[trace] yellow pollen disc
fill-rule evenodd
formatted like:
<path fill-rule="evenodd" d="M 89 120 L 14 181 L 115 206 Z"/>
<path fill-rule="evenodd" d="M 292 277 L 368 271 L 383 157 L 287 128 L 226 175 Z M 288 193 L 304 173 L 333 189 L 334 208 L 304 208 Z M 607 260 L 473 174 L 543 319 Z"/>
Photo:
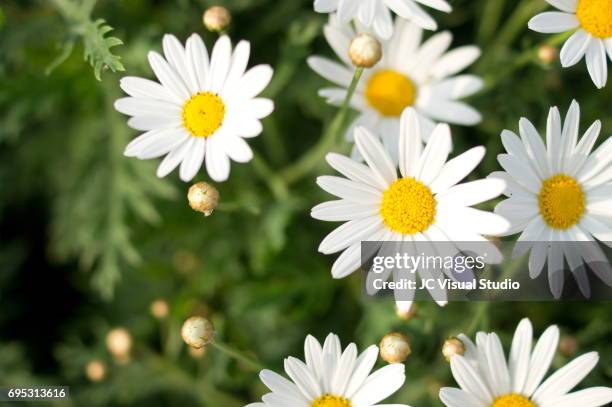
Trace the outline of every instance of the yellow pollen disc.
<path fill-rule="evenodd" d="M 565 174 L 557 174 L 543 182 L 538 198 L 540 212 L 545 221 L 551 228 L 558 229 L 567 229 L 573 226 L 579 222 L 585 211 L 586 200 L 585 195 L 581 187 L 575 179 Z"/>
<path fill-rule="evenodd" d="M 366 86 L 365 96 L 369 104 L 378 111 L 381 115 L 391 117 L 399 117 L 405 108 L 414 104 L 416 98 L 417 90 L 415 84 L 406 76 L 394 70 L 380 70 L 371 76 Z"/>
<path fill-rule="evenodd" d="M 521 395 L 517 394 L 508 394 L 495 399 L 491 407 L 537 407 L 532 401 L 525 397 Z"/>
<path fill-rule="evenodd" d="M 313 401 L 310 407 L 351 407 L 350 401 L 344 398 L 330 395 L 325 395 L 320 397 Z"/>
<path fill-rule="evenodd" d="M 578 19 L 582 28 L 594 36 L 600 38 L 607 38 L 612 37 L 612 1 L 608 0 L 579 0 L 576 13 Z"/>
<path fill-rule="evenodd" d="M 222 99 L 216 94 L 208 92 L 194 94 L 184 105 L 183 108 L 182 117 L 183 125 L 192 136 L 199 137 L 208 137 L 214 134 L 222 125 L 225 114 L 225 105 Z"/>
<path fill-rule="evenodd" d="M 380 211 L 384 224 L 390 229 L 399 233 L 412 235 L 427 230 L 434 221 L 436 213 L 436 201 L 430 189 L 421 182 L 411 178 L 403 178 L 394 182 L 383 194 Z"/>

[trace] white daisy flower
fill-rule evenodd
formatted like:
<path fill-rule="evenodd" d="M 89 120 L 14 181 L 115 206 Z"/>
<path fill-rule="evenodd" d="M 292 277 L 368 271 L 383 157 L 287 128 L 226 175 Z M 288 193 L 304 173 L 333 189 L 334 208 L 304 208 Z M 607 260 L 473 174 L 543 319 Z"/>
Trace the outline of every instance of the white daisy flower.
<path fill-rule="evenodd" d="M 405 380 L 404 365 L 400 363 L 388 365 L 370 374 L 378 357 L 378 346 L 372 345 L 359 356 L 356 345 L 352 343 L 343 351 L 338 337 L 331 333 L 326 339 L 323 346 L 312 336 L 307 337 L 305 343 L 305 362 L 293 357 L 285 359 L 285 372 L 291 380 L 269 370 L 263 370 L 260 374 L 261 381 L 272 391 L 262 397 L 262 402 L 250 404 L 246 407 L 354 407 L 385 406 L 376 404 L 392 395 L 403 385 Z M 408 407 L 400 403 L 386 406 Z"/>
<path fill-rule="evenodd" d="M 607 79 L 607 63 L 606 50 L 609 57 L 612 61 L 612 3 L 608 0 L 545 0 L 560 11 L 539 13 L 528 22 L 529 29 L 543 33 L 558 33 L 570 30 L 577 29 L 562 47 L 560 54 L 560 60 L 563 67 L 569 67 L 575 65 L 586 55 L 587 68 L 594 83 L 600 89 L 606 85 Z"/>
<path fill-rule="evenodd" d="M 360 125 L 373 130 L 381 136 L 384 143 L 397 163 L 397 138 L 400 116 L 406 107 L 414 107 L 418 113 L 424 135 L 430 134 L 435 125 L 434 120 L 454 124 L 473 125 L 481 121 L 480 113 L 458 99 L 472 95 L 482 88 L 483 82 L 479 77 L 472 75 L 454 75 L 473 63 L 480 55 L 479 47 L 465 46 L 446 52 L 452 41 L 452 33 L 444 32 L 435 34 L 421 45 L 422 30 L 417 26 L 401 18 L 397 18 L 395 31 L 391 39 L 383 44 L 383 59 L 371 69 L 366 69 L 351 101 L 351 107 L 361 113 L 347 132 L 347 139 L 351 140 L 354 127 Z M 339 87 L 321 89 L 319 94 L 327 99 L 329 104 L 342 105 L 355 70 L 347 54 L 350 41 L 357 33 L 348 25 L 339 23 L 333 15 L 324 30 L 328 42 L 342 62 L 341 64 L 324 57 L 313 56 L 308 59 L 309 66 L 320 75 Z"/>
<path fill-rule="evenodd" d="M 399 148 L 399 178 L 393 160 L 378 139 L 362 126 L 355 130 L 355 144 L 368 165 L 361 164 L 347 157 L 333 153 L 327 154 L 327 162 L 346 177 L 322 176 L 316 180 L 321 188 L 341 199 L 320 204 L 312 209 L 311 216 L 319 220 L 346 222 L 328 235 L 320 244 L 319 251 L 325 254 L 342 252 L 332 267 L 333 278 L 342 278 L 354 272 L 361 264 L 360 250 L 362 241 L 418 242 L 422 245 L 438 242 L 469 242 L 479 242 L 479 248 L 488 250 L 490 262 L 500 261 L 501 255 L 495 245 L 485 239 L 482 235 L 495 235 L 505 232 L 509 226 L 508 222 L 500 216 L 470 207 L 501 195 L 506 183 L 498 179 L 479 180 L 457 185 L 479 164 L 485 153 L 484 147 L 476 147 L 447 162 L 451 146 L 451 134 L 448 124 L 440 124 L 436 126 L 426 146 L 422 147 L 419 124 L 416 111 L 409 107 L 402 116 L 398 140 Z M 433 297 L 443 305 L 444 293 Z M 404 308 L 409 305 L 410 299 L 402 298 Z M 407 276 L 414 278 L 414 272 Z"/>
<path fill-rule="evenodd" d="M 598 352 L 590 352 L 577 358 L 544 380 L 558 347 L 559 329 L 555 326 L 548 327 L 532 349 L 533 329 L 529 320 L 524 318 L 518 326 L 512 344 L 510 354 L 506 357 L 499 337 L 494 333 L 487 334 L 483 332 L 477 333 L 475 345 L 465 334 L 459 337 L 466 346 L 466 356 L 454 355 L 451 360 L 451 371 L 460 388 L 443 388 L 440 392 L 440 398 L 447 407 L 593 407 L 604 406 L 612 401 L 612 389 L 607 387 L 595 387 L 570 393 L 595 367 L 599 359 Z"/>
<path fill-rule="evenodd" d="M 348 23 L 355 18 L 366 27 L 371 28 L 381 39 L 387 39 L 391 37 L 394 29 L 391 11 L 404 18 L 412 21 L 419 26 L 425 29 L 432 30 L 437 30 L 437 23 L 428 13 L 423 10 L 419 3 L 447 13 L 451 12 L 452 8 L 446 0 L 314 0 L 314 7 L 315 11 L 321 13 L 330 13 L 337 12 L 339 19 L 344 23 Z"/>
<path fill-rule="evenodd" d="M 272 70 L 268 65 L 259 65 L 245 72 L 250 54 L 250 43 L 241 40 L 232 51 L 230 39 L 226 36 L 219 37 L 213 49 L 210 60 L 204 43 L 199 35 L 194 34 L 187 40 L 185 48 L 173 35 L 165 35 L 163 41 L 164 58 L 156 52 L 151 51 L 148 56 L 150 64 L 160 83 L 137 77 L 126 77 L 121 80 L 121 88 L 131 96 L 117 100 L 114 106 L 117 110 L 132 117 L 128 121 L 129 127 L 146 132 L 133 140 L 125 149 L 125 156 L 149 159 L 166 156 L 157 169 L 157 177 L 164 177 L 180 165 L 180 178 L 186 182 L 195 177 L 205 160 L 207 173 L 214 181 L 225 181 L 230 174 L 230 159 L 242 163 L 249 162 L 254 154 L 244 139 L 258 136 L 262 130 L 261 119 L 269 115 L 274 109 L 272 100 L 255 97 L 271 82 Z"/>
<path fill-rule="evenodd" d="M 510 198 L 503 201 L 495 208 L 495 212 L 509 220 L 512 226 L 507 235 L 521 233 L 515 251 L 517 257 L 531 249 L 528 266 L 531 277 L 536 278 L 541 272 L 548 259 L 548 275 L 551 291 L 556 298 L 560 297 L 563 289 L 564 277 L 562 272 L 565 258 L 571 269 L 572 273 L 584 295 L 590 297 L 589 281 L 582 264 L 587 263 L 597 276 L 607 284 L 612 286 L 612 266 L 594 238 L 608 244 L 612 241 L 612 165 L 612 138 L 607 139 L 597 150 L 592 151 L 601 130 L 601 122 L 597 121 L 592 124 L 582 138 L 578 140 L 580 115 L 579 103 L 573 101 L 562 126 L 559 110 L 554 106 L 549 112 L 545 144 L 530 120 L 523 118 L 519 121 L 520 138 L 513 132 L 506 130 L 501 133 L 502 142 L 508 154 L 499 155 L 498 160 L 505 172 L 495 172 L 489 177 L 505 179 L 509 188 L 504 193 Z M 546 244 L 550 242 L 578 242 L 593 242 L 589 243 Z"/>

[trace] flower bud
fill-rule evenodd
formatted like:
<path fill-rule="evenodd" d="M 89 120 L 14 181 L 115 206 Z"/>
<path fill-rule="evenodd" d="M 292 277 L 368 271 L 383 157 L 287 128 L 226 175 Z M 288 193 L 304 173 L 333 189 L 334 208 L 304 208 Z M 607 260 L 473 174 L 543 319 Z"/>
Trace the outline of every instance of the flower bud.
<path fill-rule="evenodd" d="M 186 320 L 183 325 L 181 331 L 181 335 L 186 344 L 191 347 L 197 349 L 202 348 L 212 343 L 213 344 L 215 332 L 214 327 L 211 322 L 204 318 L 199 316 L 194 316 Z"/>
<path fill-rule="evenodd" d="M 560 339 L 559 346 L 559 350 L 562 355 L 568 357 L 572 357 L 578 352 L 579 346 L 578 340 L 573 336 L 566 335 L 568 336 L 564 336 Z"/>
<path fill-rule="evenodd" d="M 108 333 L 106 337 L 106 345 L 109 352 L 114 356 L 117 361 L 122 362 L 126 362 L 129 358 L 130 353 L 132 346 L 132 338 L 129 332 L 124 328 L 115 328 Z"/>
<path fill-rule="evenodd" d="M 150 306 L 150 312 L 153 317 L 157 319 L 163 319 L 167 317 L 169 313 L 169 307 L 168 302 L 162 299 L 158 299 L 158 300 L 153 301 Z"/>
<path fill-rule="evenodd" d="M 465 346 L 463 342 L 459 338 L 455 337 L 449 337 L 444 343 L 442 349 L 442 353 L 446 360 L 450 363 L 451 358 L 456 355 L 465 355 Z"/>
<path fill-rule="evenodd" d="M 228 27 L 231 22 L 231 15 L 229 11 L 224 7 L 220 6 L 214 6 L 207 9 L 203 15 L 203 23 L 208 30 L 212 32 L 219 32 L 224 30 Z"/>
<path fill-rule="evenodd" d="M 187 195 L 189 204 L 193 210 L 201 212 L 206 216 L 210 216 L 217 206 L 219 201 L 219 194 L 216 188 L 205 182 L 198 182 L 190 187 Z"/>
<path fill-rule="evenodd" d="M 349 47 L 349 56 L 353 64 L 357 67 L 370 68 L 377 64 L 382 57 L 382 46 L 379 40 L 370 34 L 366 33 L 362 33 L 354 37 Z"/>
<path fill-rule="evenodd" d="M 382 359 L 389 363 L 400 363 L 406 360 L 411 353 L 410 341 L 408 337 L 401 333 L 389 333 L 382 338 L 379 346 Z"/>
<path fill-rule="evenodd" d="M 408 321 L 412 319 L 416 316 L 417 312 L 417 307 L 415 303 L 413 303 L 410 308 L 407 309 L 401 308 L 396 305 L 395 310 L 397 317 L 401 319 L 401 320 Z"/>
<path fill-rule="evenodd" d="M 106 374 L 106 366 L 102 361 L 98 360 L 92 360 L 86 365 L 85 370 L 86 377 L 92 382 L 100 382 L 105 378 Z"/>
<path fill-rule="evenodd" d="M 558 49 L 550 45 L 545 44 L 539 47 L 538 52 L 538 57 L 541 62 L 545 64 L 549 64 L 553 62 L 558 59 L 559 53 Z"/>

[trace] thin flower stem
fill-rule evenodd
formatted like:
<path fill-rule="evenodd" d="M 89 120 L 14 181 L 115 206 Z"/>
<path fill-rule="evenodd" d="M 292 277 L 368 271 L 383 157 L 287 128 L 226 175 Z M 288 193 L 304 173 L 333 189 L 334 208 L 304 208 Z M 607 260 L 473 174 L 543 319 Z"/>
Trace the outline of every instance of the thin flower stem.
<path fill-rule="evenodd" d="M 287 184 L 292 184 L 301 178 L 313 169 L 333 146 L 337 141 L 337 136 L 343 130 L 351 101 L 364 70 L 362 67 L 356 69 L 344 101 L 340 108 L 318 142 L 300 159 L 294 164 L 286 168 L 281 172 L 281 176 Z"/>
<path fill-rule="evenodd" d="M 261 363 L 228 345 L 216 341 L 211 345 L 221 352 L 234 359 L 248 366 L 254 370 L 263 370 L 265 367 Z"/>

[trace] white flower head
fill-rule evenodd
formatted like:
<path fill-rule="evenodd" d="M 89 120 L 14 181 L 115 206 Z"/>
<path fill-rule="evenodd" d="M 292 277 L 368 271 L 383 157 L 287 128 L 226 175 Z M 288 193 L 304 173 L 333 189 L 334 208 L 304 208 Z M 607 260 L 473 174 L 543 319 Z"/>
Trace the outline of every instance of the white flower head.
<path fill-rule="evenodd" d="M 612 237 L 612 138 L 608 139 L 596 149 L 592 151 L 601 130 L 601 121 L 596 121 L 586 131 L 583 137 L 579 139 L 580 109 L 578 102 L 573 101 L 563 124 L 558 109 L 554 107 L 549 110 L 545 144 L 536 129 L 528 119 L 522 118 L 519 123 L 520 137 L 507 129 L 501 133 L 502 142 L 507 152 L 497 158 L 504 171 L 494 173 L 489 177 L 506 180 L 508 188 L 504 193 L 510 198 L 503 201 L 495 208 L 495 212 L 509 220 L 511 224 L 508 235 L 521 233 L 515 251 L 517 257 L 531 249 L 528 266 L 531 277 L 537 278 L 548 260 L 548 274 L 550 289 L 555 297 L 561 297 L 564 281 L 563 266 L 566 259 L 581 290 L 586 297 L 590 296 L 589 279 L 583 266 L 586 262 L 601 280 L 612 287 L 612 266 L 594 238 L 610 245 Z M 574 242 L 592 242 L 587 244 L 579 244 Z"/>
<path fill-rule="evenodd" d="M 449 126 L 443 123 L 436 126 L 426 146 L 422 146 L 420 129 L 416 111 L 409 107 L 402 116 L 398 139 L 399 161 L 399 178 L 395 165 L 379 139 L 363 127 L 358 127 L 355 132 L 356 146 L 368 165 L 362 164 L 342 155 L 331 153 L 327 155 L 327 161 L 335 169 L 346 177 L 322 176 L 317 179 L 318 186 L 340 199 L 318 205 L 312 209 L 311 216 L 319 220 L 346 222 L 328 235 L 320 244 L 319 251 L 325 254 L 342 252 L 333 265 L 332 274 L 334 278 L 344 278 L 361 266 L 361 241 L 386 242 L 417 242 L 421 245 L 438 242 L 479 242 L 482 250 L 486 248 L 491 262 L 499 261 L 501 256 L 494 244 L 485 239 L 482 235 L 495 235 L 505 232 L 509 226 L 508 222 L 498 215 L 470 207 L 501 195 L 506 183 L 497 179 L 479 180 L 456 185 L 463 179 L 481 162 L 485 152 L 484 147 L 476 147 L 446 162 L 451 148 L 451 136 Z M 443 305 L 443 295 L 435 297 Z M 408 273 L 410 278 L 414 278 L 414 273 Z M 435 273 L 439 270 L 428 270 Z"/>
<path fill-rule="evenodd" d="M 576 30 L 561 49 L 560 60 L 563 67 L 569 67 L 575 65 L 585 56 L 586 60 L 588 71 L 595 85 L 600 89 L 606 86 L 607 78 L 607 58 L 612 59 L 612 3 L 608 0 L 545 0 L 560 11 L 546 12 L 541 13 L 532 18 L 528 24 L 529 28 L 535 31 L 543 33 L 558 33 L 570 30 Z"/>
<path fill-rule="evenodd" d="M 453 37 L 449 32 L 436 33 L 421 45 L 422 31 L 419 27 L 401 18 L 396 18 L 396 28 L 391 40 L 383 42 L 382 60 L 371 69 L 365 70 L 351 102 L 351 107 L 360 113 L 346 133 L 347 139 L 351 140 L 355 126 L 365 126 L 381 136 L 384 144 L 391 153 L 393 159 L 397 162 L 397 137 L 401 113 L 408 107 L 413 107 L 418 115 L 424 135 L 430 135 L 437 121 L 465 125 L 476 125 L 481 119 L 480 113 L 458 99 L 472 95 L 482 88 L 483 82 L 479 77 L 472 75 L 456 75 L 480 57 L 480 48 L 473 46 L 463 46 L 447 52 Z M 313 70 L 337 86 L 320 90 L 319 94 L 331 104 L 338 105 L 343 103 L 353 76 L 354 68 L 347 52 L 350 42 L 357 32 L 350 26 L 340 22 L 332 15 L 324 30 L 327 41 L 343 63 L 339 63 L 317 55 L 309 58 L 308 63 Z"/>
<path fill-rule="evenodd" d="M 381 406 L 377 403 L 393 395 L 405 382 L 404 364 L 391 364 L 371 373 L 378 356 L 378 346 L 372 345 L 359 356 L 356 345 L 352 343 L 342 350 L 339 338 L 331 333 L 322 346 L 314 337 L 308 336 L 305 341 L 305 362 L 293 357 L 285 358 L 285 371 L 290 380 L 270 370 L 263 370 L 260 374 L 261 381 L 272 391 L 262 397 L 262 402 L 250 404 L 246 407 L 360 407 Z M 408 407 L 400 404 L 392 404 L 397 407 Z"/>
<path fill-rule="evenodd" d="M 214 46 L 210 59 L 204 43 L 199 35 L 194 34 L 187 40 L 185 48 L 173 35 L 165 35 L 163 41 L 164 57 L 152 50 L 149 54 L 149 62 L 160 83 L 137 77 L 126 77 L 121 80 L 121 87 L 130 96 L 116 101 L 115 109 L 132 117 L 128 121 L 129 127 L 146 132 L 133 140 L 125 149 L 125 156 L 149 159 L 165 156 L 157 171 L 158 177 L 164 177 L 180 165 L 180 178 L 186 182 L 193 179 L 205 161 L 208 174 L 214 181 L 225 181 L 230 175 L 230 160 L 242 163 L 251 161 L 252 151 L 244 139 L 258 136 L 262 130 L 261 119 L 269 115 L 274 109 L 272 100 L 257 97 L 272 79 L 272 69 L 266 65 L 258 65 L 246 71 L 250 52 L 250 43 L 241 40 L 233 50 L 228 36 L 221 36 Z"/>
<path fill-rule="evenodd" d="M 544 380 L 558 347 L 559 337 L 559 329 L 555 326 L 549 327 L 533 347 L 533 329 L 529 319 L 523 319 L 518 326 L 512 344 L 510 353 L 507 358 L 497 334 L 480 332 L 476 335 L 476 345 L 464 334 L 459 337 L 466 346 L 466 356 L 455 355 L 451 360 L 452 373 L 460 388 L 443 388 L 440 392 L 440 398 L 447 407 L 568 407 L 572 406 L 593 407 L 605 406 L 612 401 L 612 389 L 607 387 L 594 387 L 570 393 L 595 367 L 599 359 L 597 352 L 590 352 L 577 358 Z"/>
<path fill-rule="evenodd" d="M 373 31 L 382 39 L 390 39 L 394 29 L 391 11 L 404 18 L 410 20 L 422 28 L 430 30 L 437 30 L 437 22 L 422 8 L 420 4 L 448 13 L 453 9 L 446 0 L 314 0 L 314 11 L 321 13 L 330 13 L 337 12 L 339 19 L 344 23 L 348 23 L 354 19 Z"/>

